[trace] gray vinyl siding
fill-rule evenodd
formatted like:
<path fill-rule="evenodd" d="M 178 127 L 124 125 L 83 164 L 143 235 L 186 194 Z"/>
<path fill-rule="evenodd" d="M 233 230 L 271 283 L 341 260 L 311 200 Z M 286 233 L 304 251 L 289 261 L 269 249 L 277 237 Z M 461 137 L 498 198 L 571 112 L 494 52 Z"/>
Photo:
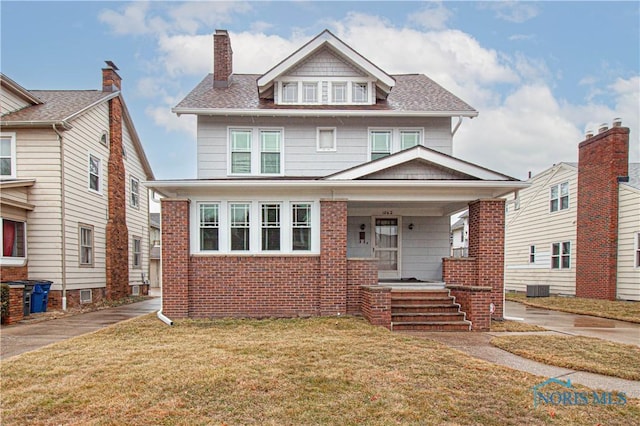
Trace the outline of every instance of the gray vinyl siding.
<path fill-rule="evenodd" d="M 618 242 L 617 296 L 619 299 L 640 301 L 640 267 L 635 267 L 635 243 L 636 233 L 640 232 L 640 190 L 627 185 L 621 184 L 619 190 L 619 217 Z"/>
<path fill-rule="evenodd" d="M 577 169 L 570 166 L 561 164 L 535 177 L 530 187 L 520 191 L 520 208 L 516 210 L 513 204 L 509 204 L 506 216 L 505 257 L 505 290 L 525 292 L 527 285 L 541 284 L 550 285 L 550 292 L 556 294 L 575 295 L 575 276 L 576 254 L 579 249 L 576 244 L 577 190 Z M 549 209 L 550 186 L 569 181 L 569 209 L 551 213 Z M 565 241 L 571 241 L 571 267 L 567 269 L 551 269 L 551 244 Z M 534 265 L 529 263 L 529 249 L 531 245 L 536 245 L 537 259 Z"/>
<path fill-rule="evenodd" d="M 287 76 L 303 77 L 308 76 L 312 77 L 316 76 L 329 77 L 365 77 L 367 74 L 353 66 L 328 49 L 322 49 L 280 78 L 286 80 Z"/>
<path fill-rule="evenodd" d="M 30 105 L 28 102 L 12 93 L 4 88 L 0 89 L 0 109 L 3 115 L 23 108 Z"/>
<path fill-rule="evenodd" d="M 28 212 L 27 239 L 29 278 L 50 280 L 59 284 L 62 278 L 61 257 L 61 204 L 60 200 L 61 188 L 61 161 L 59 145 L 56 135 L 49 129 L 18 129 L 16 133 L 16 168 L 17 178 L 24 179 L 33 178 L 37 181 L 29 190 L 29 203 L 36 206 L 33 211 Z"/>
<path fill-rule="evenodd" d="M 66 278 L 67 290 L 74 290 L 86 288 L 106 287 L 106 233 L 108 201 L 108 170 L 109 148 L 100 142 L 101 135 L 108 130 L 108 103 L 104 102 L 72 121 L 73 129 L 64 133 L 65 179 L 66 259 Z M 94 266 L 80 266 L 79 231 L 79 224 L 93 226 L 94 248 Z M 101 159 L 101 195 L 89 190 L 88 158 L 91 153 Z"/>
<path fill-rule="evenodd" d="M 214 117 L 198 116 L 198 179 L 227 177 L 228 147 L 228 127 L 278 127 L 284 129 L 284 172 L 286 176 L 325 176 L 369 161 L 369 135 L 368 131 L 369 127 L 403 128 L 424 128 L 424 140 L 425 146 L 450 155 L 452 150 L 451 123 L 449 118 L 380 117 L 372 118 L 303 118 L 281 117 Z M 337 148 L 335 152 L 317 152 L 317 127 L 336 127 Z"/>

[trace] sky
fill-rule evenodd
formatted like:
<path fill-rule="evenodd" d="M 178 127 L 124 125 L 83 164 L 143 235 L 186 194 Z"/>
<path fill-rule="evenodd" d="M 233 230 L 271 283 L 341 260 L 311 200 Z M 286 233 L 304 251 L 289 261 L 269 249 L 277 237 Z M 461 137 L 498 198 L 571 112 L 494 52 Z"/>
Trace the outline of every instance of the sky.
<path fill-rule="evenodd" d="M 224 2 L 216 1 L 56 2 L 0 1 L 0 71 L 27 89 L 101 89 L 101 70 L 106 59 L 115 62 L 123 79 L 123 95 L 157 180 L 196 178 L 196 128 L 194 116 L 176 116 L 170 110 L 212 70 L 212 35 L 215 29 L 228 29 L 234 54 L 233 72 L 262 74 L 326 28 L 389 74 L 424 73 L 480 112 L 478 117 L 464 120 L 454 139 L 454 156 L 524 180 L 562 161 L 577 162 L 577 145 L 588 131 L 619 117 L 630 130 L 631 161 L 640 162 L 640 1 L 497 2 L 472 2 L 294 1 Z"/>

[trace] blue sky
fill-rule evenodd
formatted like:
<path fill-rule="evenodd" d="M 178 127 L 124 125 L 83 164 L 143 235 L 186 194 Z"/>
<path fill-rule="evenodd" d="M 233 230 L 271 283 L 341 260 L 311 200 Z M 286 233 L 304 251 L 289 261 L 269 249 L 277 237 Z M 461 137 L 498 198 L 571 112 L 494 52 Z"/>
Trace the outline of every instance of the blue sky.
<path fill-rule="evenodd" d="M 315 2 L 311 1 L 213 2 L 16 2 L 1 0 L 0 70 L 27 89 L 99 89 L 104 60 L 115 61 L 123 78 L 123 93 L 157 179 L 192 178 L 196 176 L 195 120 L 191 117 L 177 117 L 169 111 L 212 69 L 212 34 L 216 28 L 229 29 L 234 53 L 234 72 L 262 73 L 326 28 L 389 73 L 424 73 L 480 111 L 479 117 L 464 121 L 454 140 L 454 155 L 524 180 L 530 170 L 535 174 L 560 161 L 577 161 L 577 146 L 587 129 L 594 129 L 618 116 L 631 130 L 631 160 L 640 162 L 640 2 Z"/>

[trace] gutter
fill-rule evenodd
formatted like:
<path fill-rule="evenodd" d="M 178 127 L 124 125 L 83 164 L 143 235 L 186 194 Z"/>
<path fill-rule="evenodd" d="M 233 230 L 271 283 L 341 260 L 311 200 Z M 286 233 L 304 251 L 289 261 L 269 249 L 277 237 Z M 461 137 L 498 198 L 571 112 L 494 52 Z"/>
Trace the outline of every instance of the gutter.
<path fill-rule="evenodd" d="M 472 118 L 478 116 L 478 111 L 471 111 L 462 113 L 459 111 L 440 111 L 436 112 L 414 111 L 372 110 L 326 110 L 320 109 L 316 110 L 312 109 L 259 109 L 255 108 L 251 109 L 223 108 L 218 109 L 208 108 L 176 108 L 170 110 L 179 116 L 183 114 L 207 115 L 212 116 L 218 115 L 231 116 L 291 116 L 314 117 L 331 117 L 342 116 L 346 117 L 363 116 L 389 116 L 398 117 L 402 116 L 425 117 L 450 117 L 455 116 Z"/>
<path fill-rule="evenodd" d="M 62 238 L 61 241 L 62 283 L 62 310 L 67 311 L 66 284 L 66 231 L 65 227 L 66 221 L 65 207 L 66 203 L 65 186 L 65 172 L 64 149 L 64 141 L 62 133 L 60 133 L 56 127 L 56 122 L 52 126 L 53 131 L 56 133 L 60 146 L 61 170 L 61 181 L 60 185 L 61 197 L 61 234 Z M 64 122 L 59 123 L 64 126 Z"/>

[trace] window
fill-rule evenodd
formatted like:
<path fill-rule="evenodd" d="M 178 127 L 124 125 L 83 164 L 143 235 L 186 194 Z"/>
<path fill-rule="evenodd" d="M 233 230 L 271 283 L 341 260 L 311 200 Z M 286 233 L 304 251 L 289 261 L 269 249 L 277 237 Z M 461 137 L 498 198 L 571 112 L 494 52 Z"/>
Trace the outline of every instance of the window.
<path fill-rule="evenodd" d="M 318 128 L 317 139 L 317 151 L 336 151 L 336 128 Z"/>
<path fill-rule="evenodd" d="M 343 103 L 347 102 L 347 86 L 346 82 L 340 82 L 338 83 L 332 83 L 331 87 L 332 103 Z"/>
<path fill-rule="evenodd" d="M 89 189 L 96 192 L 101 192 L 101 160 L 97 157 L 90 154 L 89 157 Z"/>
<path fill-rule="evenodd" d="M 141 239 L 138 237 L 133 237 L 133 246 L 132 250 L 133 254 L 133 268 L 140 268 L 141 266 L 141 246 L 142 248 Z"/>
<path fill-rule="evenodd" d="M 314 82 L 312 83 L 303 83 L 303 102 L 308 103 L 318 103 L 318 84 Z"/>
<path fill-rule="evenodd" d="M 553 212 L 561 210 L 569 209 L 569 185 L 567 181 L 558 185 L 552 186 L 550 190 L 550 211 Z"/>
<path fill-rule="evenodd" d="M 94 262 L 94 246 L 93 227 L 88 225 L 80 225 L 79 228 L 80 261 L 79 259 L 80 266 L 93 266 Z"/>
<path fill-rule="evenodd" d="M 352 90 L 353 88 L 353 95 L 352 93 L 354 103 L 363 103 L 368 102 L 368 83 L 353 83 Z"/>
<path fill-rule="evenodd" d="M 261 173 L 266 174 L 280 174 L 280 139 L 281 134 L 280 131 L 260 131 L 261 143 Z"/>
<path fill-rule="evenodd" d="M 200 251 L 215 251 L 219 250 L 219 204 L 200 204 L 199 208 L 200 212 Z"/>
<path fill-rule="evenodd" d="M 267 251 L 280 250 L 281 245 L 280 220 L 280 204 L 261 204 L 262 224 L 262 231 L 261 235 L 262 241 L 262 250 Z"/>
<path fill-rule="evenodd" d="M 240 204 L 230 204 L 230 220 L 231 242 L 231 251 L 250 251 L 250 204 L 246 203 Z"/>
<path fill-rule="evenodd" d="M 0 137 L 0 178 L 15 178 L 16 176 L 15 134 L 3 133 Z"/>
<path fill-rule="evenodd" d="M 311 250 L 311 204 L 307 203 L 294 203 L 292 206 L 292 250 L 297 251 L 307 251 Z"/>
<path fill-rule="evenodd" d="M 635 234 L 635 266 L 636 268 L 640 267 L 640 232 L 639 232 Z"/>
<path fill-rule="evenodd" d="M 131 177 L 130 182 L 130 203 L 131 207 L 138 208 L 139 208 L 139 181 L 136 177 Z"/>
<path fill-rule="evenodd" d="M 231 130 L 231 173 L 238 174 L 247 174 L 251 173 L 251 154 L 252 134 L 251 130 Z"/>
<path fill-rule="evenodd" d="M 282 102 L 289 103 L 294 103 L 298 102 L 298 82 L 287 82 L 282 84 Z"/>
<path fill-rule="evenodd" d="M 389 155 L 391 154 L 391 131 L 371 131 L 370 135 L 371 147 L 371 160 L 375 160 Z"/>
<path fill-rule="evenodd" d="M 26 240 L 25 223 L 20 221 L 15 221 L 7 219 L 0 219 L 2 223 L 2 240 L 3 244 L 2 249 L 2 257 L 22 258 L 26 257 Z"/>
<path fill-rule="evenodd" d="M 536 249 L 535 245 L 531 245 L 529 249 L 529 263 L 533 264 L 534 262 L 535 264 L 536 256 Z"/>
<path fill-rule="evenodd" d="M 416 146 L 420 144 L 420 131 L 401 131 L 400 134 L 401 146 L 401 150 L 403 150 Z"/>
<path fill-rule="evenodd" d="M 570 242 L 563 242 L 561 243 L 552 243 L 551 269 L 570 269 Z"/>
<path fill-rule="evenodd" d="M 108 133 L 107 131 L 103 131 L 100 138 L 100 143 L 105 146 L 108 146 Z"/>

